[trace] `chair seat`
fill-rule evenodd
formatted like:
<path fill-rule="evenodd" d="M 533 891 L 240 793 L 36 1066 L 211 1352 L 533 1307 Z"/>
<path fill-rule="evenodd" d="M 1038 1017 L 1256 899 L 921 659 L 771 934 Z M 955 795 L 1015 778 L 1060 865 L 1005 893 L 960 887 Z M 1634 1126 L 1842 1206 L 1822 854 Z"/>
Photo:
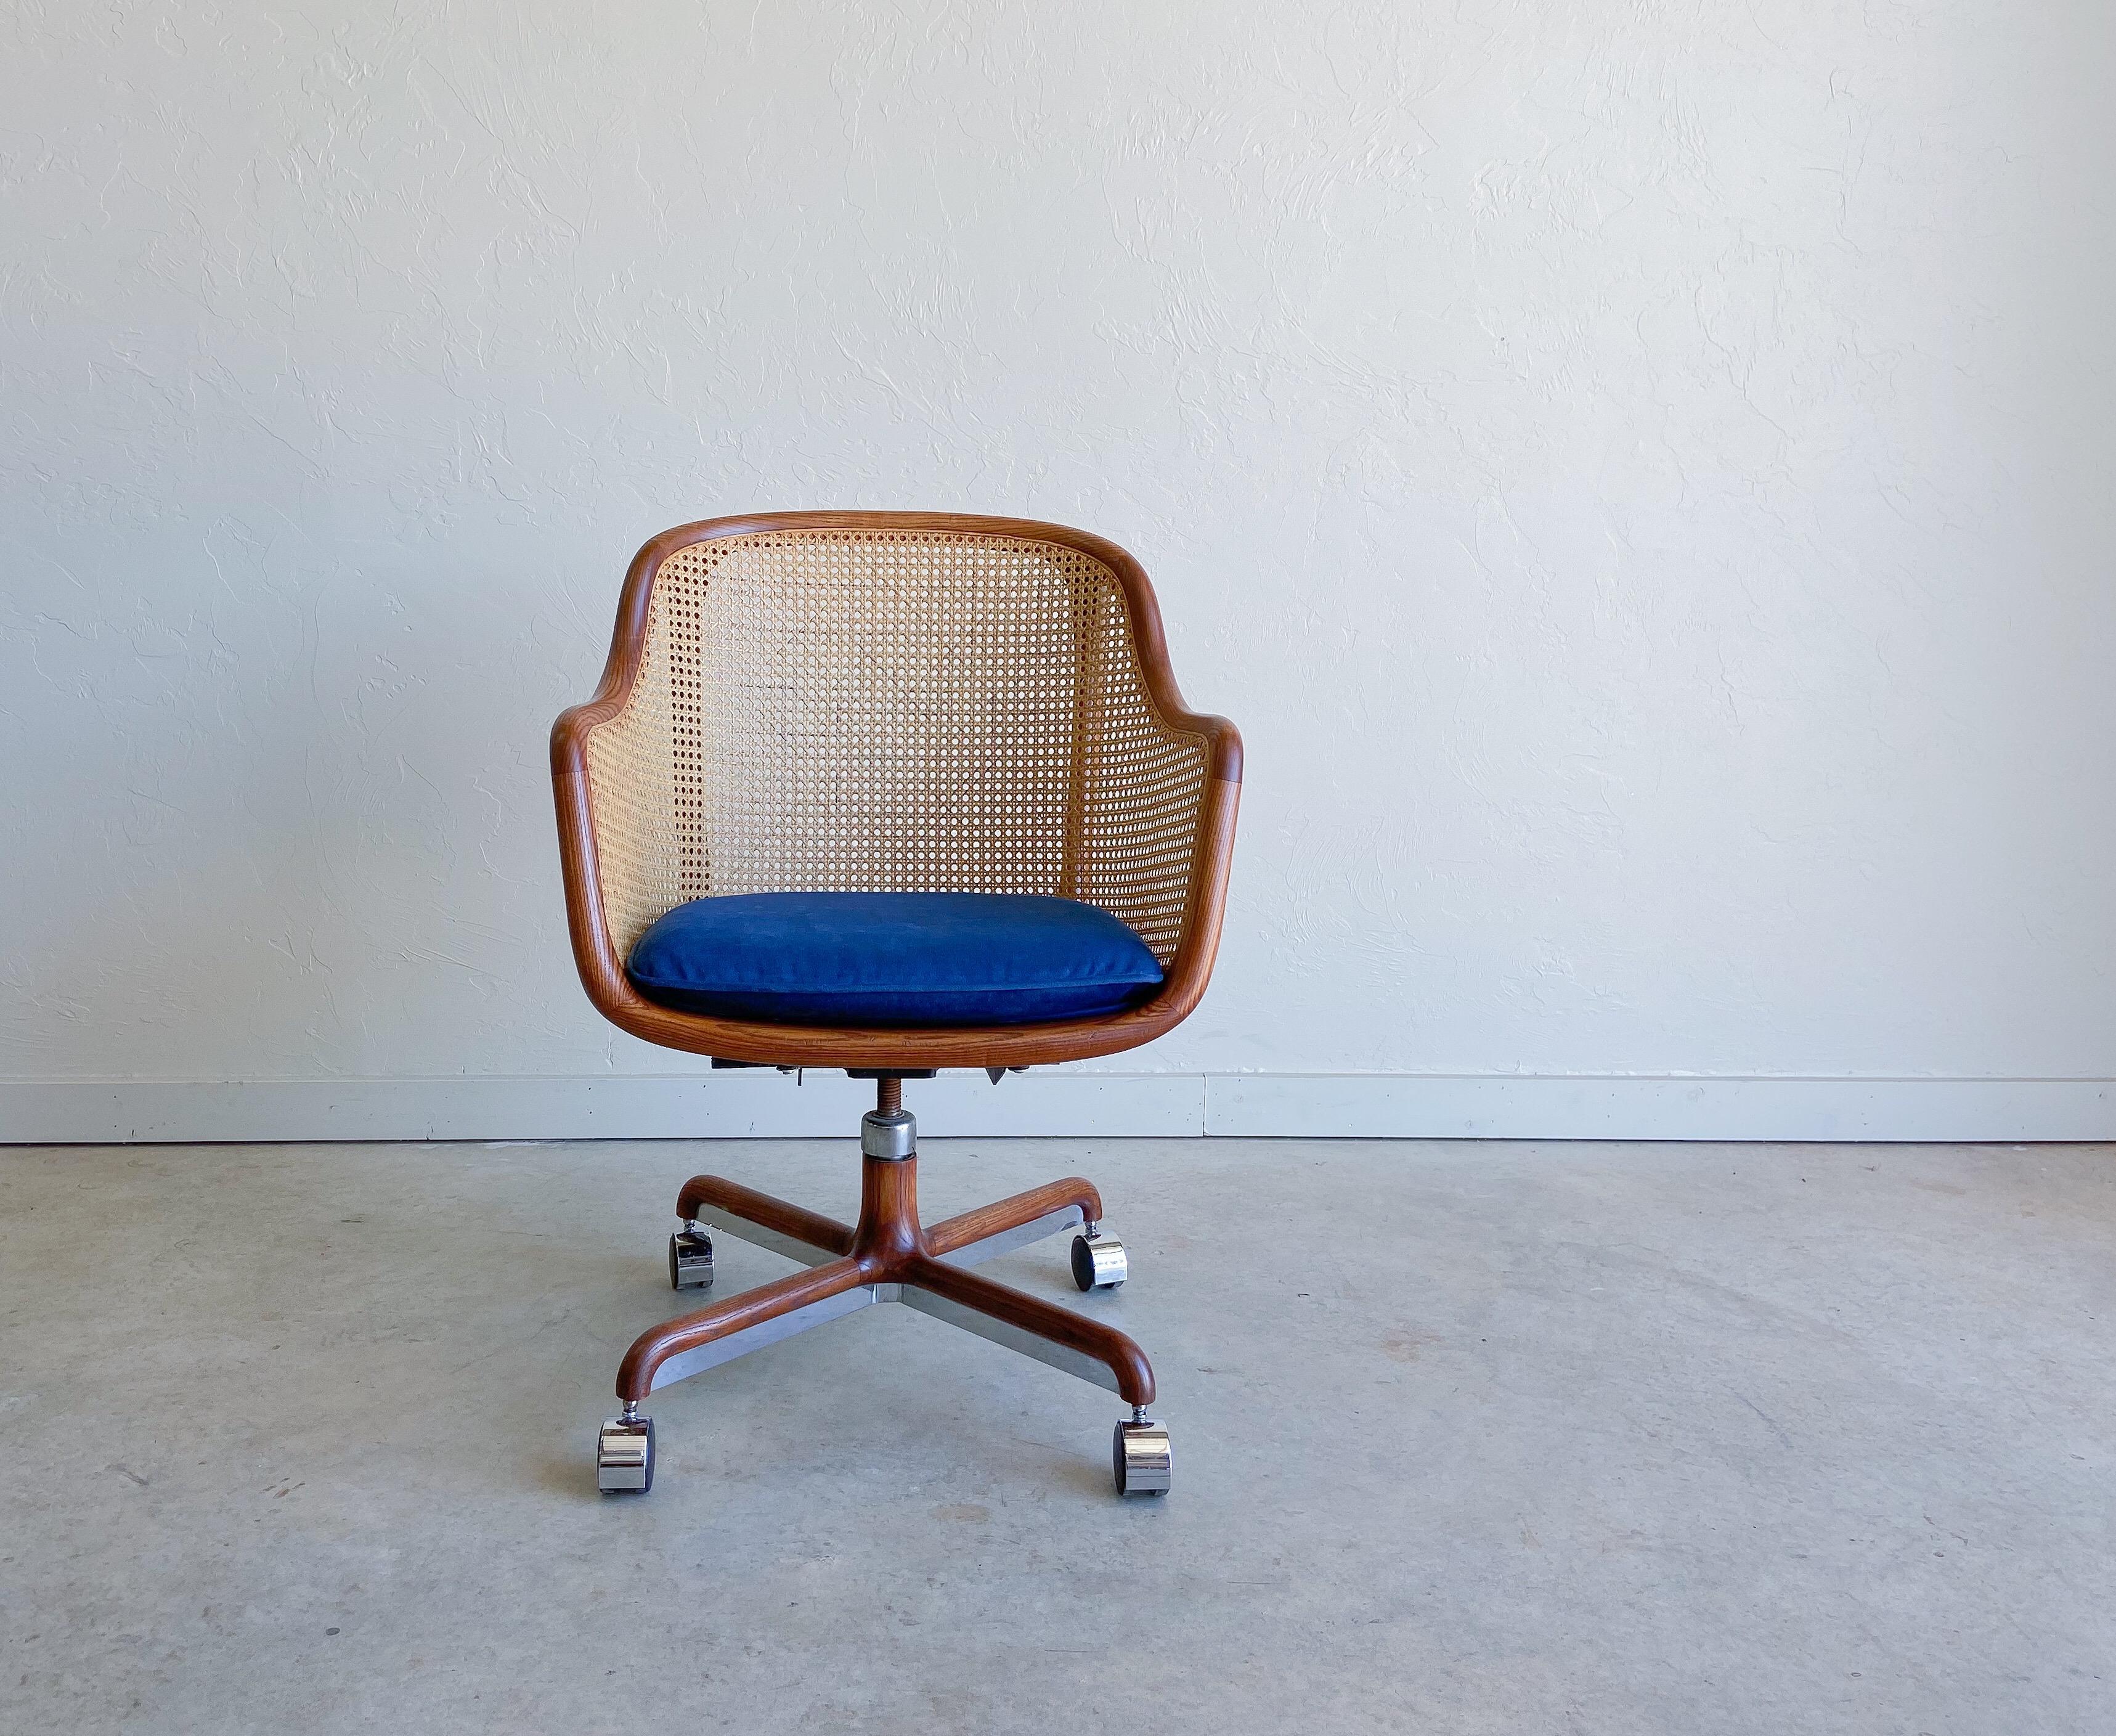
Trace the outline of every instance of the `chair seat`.
<path fill-rule="evenodd" d="M 641 995 L 666 1006 L 717 1016 L 801 1025 L 917 1028 L 1025 1024 L 1110 1015 L 1148 999 L 1163 977 L 1152 952 L 1123 921 L 1095 906 L 1053 896 L 985 893 L 778 892 L 702 898 L 676 907 L 653 923 L 634 946 L 626 973 Z"/>

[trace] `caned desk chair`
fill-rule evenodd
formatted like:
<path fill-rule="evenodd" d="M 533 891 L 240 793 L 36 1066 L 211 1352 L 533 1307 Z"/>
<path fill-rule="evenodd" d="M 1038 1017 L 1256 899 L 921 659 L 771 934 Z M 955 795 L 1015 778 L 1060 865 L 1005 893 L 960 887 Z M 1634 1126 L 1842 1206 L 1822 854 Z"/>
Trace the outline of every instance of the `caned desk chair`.
<path fill-rule="evenodd" d="M 872 1303 L 895 1300 L 1115 1390 L 1131 1411 L 1116 1426 L 1112 1460 L 1120 1493 L 1162 1494 L 1169 1485 L 1168 1434 L 1149 1415 L 1155 1379 L 1140 1347 L 1114 1328 L 973 1273 L 978 1260 L 1074 1227 L 1074 1279 L 1088 1292 L 1122 1283 L 1127 1263 L 1090 1182 L 1070 1177 L 927 1227 L 917 1211 L 915 1121 L 901 1106 L 901 1081 L 950 1067 L 1004 1071 L 1122 1052 L 1170 1030 L 1198 1004 L 1217 946 L 1239 794 L 1240 739 L 1230 723 L 1187 711 L 1171 675 L 1152 590 L 1129 555 L 1093 535 L 1034 522 L 921 513 L 807 512 L 710 520 L 651 540 L 631 565 L 600 688 L 554 726 L 554 768 L 571 942 L 587 994 L 608 1019 L 640 1038 L 729 1065 L 835 1068 L 877 1081 L 877 1107 L 862 1118 L 863 1183 L 858 1223 L 849 1226 L 712 1175 L 692 1178 L 678 1194 L 669 1275 L 678 1290 L 711 1283 L 711 1228 L 789 1256 L 808 1269 L 647 1330 L 626 1353 L 615 1385 L 623 1410 L 598 1437 L 598 1487 L 645 1492 L 654 1478 L 654 1425 L 638 1408 L 652 1390 Z"/>

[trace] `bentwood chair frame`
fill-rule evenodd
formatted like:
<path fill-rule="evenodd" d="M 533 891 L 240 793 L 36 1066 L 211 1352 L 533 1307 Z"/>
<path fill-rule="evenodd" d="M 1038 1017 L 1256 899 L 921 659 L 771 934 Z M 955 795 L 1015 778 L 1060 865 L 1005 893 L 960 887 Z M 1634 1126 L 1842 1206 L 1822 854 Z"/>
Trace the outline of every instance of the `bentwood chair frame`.
<path fill-rule="evenodd" d="M 1189 711 L 1176 687 L 1151 584 L 1130 554 L 1097 536 L 1035 521 L 919 512 L 801 512 L 724 518 L 676 527 L 648 541 L 630 565 L 605 674 L 593 698 L 557 720 L 552 756 L 569 936 L 587 995 L 612 1023 L 648 1041 L 730 1065 L 837 1068 L 877 1080 L 877 1109 L 863 1117 L 862 1209 L 850 1227 L 712 1175 L 693 1177 L 679 1190 L 669 1271 L 678 1289 L 711 1282 L 711 1227 L 793 1257 L 809 1269 L 651 1328 L 631 1347 L 616 1379 L 623 1410 L 598 1439 L 598 1485 L 607 1492 L 651 1487 L 653 1425 L 637 1407 L 657 1388 L 874 1302 L 897 1300 L 1116 1390 L 1133 1411 L 1116 1428 L 1113 1457 L 1120 1493 L 1167 1490 L 1168 1435 L 1149 1416 L 1154 1375 L 1140 1347 L 1115 1328 L 968 1272 L 990 1255 L 1076 1227 L 1073 1264 L 1081 1289 L 1113 1288 L 1127 1271 L 1122 1246 L 1100 1233 L 1101 1196 L 1084 1178 L 1070 1177 L 928 1227 L 917 1213 L 915 1122 L 901 1107 L 900 1080 L 953 1066 L 1003 1071 L 1122 1052 L 1163 1034 L 1196 1007 L 1209 979 L 1221 929 L 1241 778 L 1241 739 L 1227 720 Z M 1144 1003 L 1106 1016 L 993 1026 L 865 1029 L 755 1022 L 683 1011 L 644 998 L 625 976 L 625 954 L 648 923 L 686 900 L 734 891 L 1018 891 L 1058 894 L 1106 909 L 1138 932 L 1163 966 L 1163 982 Z"/>

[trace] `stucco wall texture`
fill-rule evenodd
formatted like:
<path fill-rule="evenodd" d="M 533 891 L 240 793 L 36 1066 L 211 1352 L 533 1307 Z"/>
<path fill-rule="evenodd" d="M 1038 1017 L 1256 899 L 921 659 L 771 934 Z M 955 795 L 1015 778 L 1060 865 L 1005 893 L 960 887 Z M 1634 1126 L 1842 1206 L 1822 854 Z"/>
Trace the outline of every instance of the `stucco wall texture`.
<path fill-rule="evenodd" d="M 0 61 L 0 560 L 5 563 L 0 1074 L 20 1079 L 257 1079 L 666 1071 L 682 1063 L 610 1031 L 585 1004 L 564 947 L 544 748 L 550 717 L 592 686 L 629 553 L 667 524 L 760 506 L 918 506 L 1025 513 L 1092 527 L 1133 548 L 1158 582 L 1188 697 L 1241 723 L 1251 766 L 1232 911 L 1216 990 L 1187 1027 L 1111 1069 L 2107 1076 L 2116 1047 L 2112 524 L 2116 14 L 2102 0 L 1363 4 L 503 3 L 13 4 Z"/>

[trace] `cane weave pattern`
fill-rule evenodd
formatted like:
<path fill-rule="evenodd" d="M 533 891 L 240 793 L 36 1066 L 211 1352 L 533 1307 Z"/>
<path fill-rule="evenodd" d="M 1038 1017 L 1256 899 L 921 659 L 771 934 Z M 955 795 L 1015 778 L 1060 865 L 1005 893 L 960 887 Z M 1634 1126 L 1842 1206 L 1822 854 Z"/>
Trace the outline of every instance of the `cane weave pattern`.
<path fill-rule="evenodd" d="M 654 578 L 642 661 L 624 707 L 587 736 L 591 802 L 605 914 L 621 955 L 660 914 L 694 897 L 772 891 L 969 891 L 1062 894 L 1102 907 L 1133 927 L 1166 966 L 1183 934 L 1208 765 L 1207 739 L 1164 723 L 1143 679 L 1120 581 L 1092 556 L 1057 543 L 967 532 L 789 529 L 703 541 L 670 553 Z"/>

